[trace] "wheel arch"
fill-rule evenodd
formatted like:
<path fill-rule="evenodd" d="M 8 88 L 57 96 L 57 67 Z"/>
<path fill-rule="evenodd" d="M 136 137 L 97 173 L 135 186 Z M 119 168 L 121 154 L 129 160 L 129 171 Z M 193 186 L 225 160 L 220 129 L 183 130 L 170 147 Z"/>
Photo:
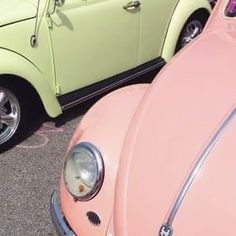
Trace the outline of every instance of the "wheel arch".
<path fill-rule="evenodd" d="M 189 0 L 180 0 L 176 8 L 169 25 L 166 36 L 164 45 L 162 51 L 162 56 L 167 62 L 172 57 L 175 52 L 176 46 L 180 35 L 184 25 L 192 16 L 197 15 L 201 15 L 204 17 L 209 16 L 211 11 L 211 7 L 208 1 L 204 0 L 198 1 L 194 1 L 190 4 L 189 5 Z"/>
<path fill-rule="evenodd" d="M 29 60 L 23 56 L 15 52 L 6 49 L 0 48 L 0 85 L 3 83 L 17 83 L 17 86 L 22 86 L 27 89 L 27 92 L 38 96 L 44 107 L 48 115 L 52 117 L 55 117 L 62 113 L 61 108 L 53 90 L 53 84 L 52 86 L 53 80 L 46 74 L 48 73 L 43 72 L 34 64 Z"/>
<path fill-rule="evenodd" d="M 25 79 L 15 75 L 9 74 L 3 74 L 1 75 L 0 76 L 0 87 L 5 85 L 8 88 L 12 88 L 17 89 L 23 92 L 26 96 L 29 101 L 35 101 L 36 98 L 37 105 L 43 105 L 42 102 L 42 101 L 38 93 L 34 87 L 26 80 Z"/>

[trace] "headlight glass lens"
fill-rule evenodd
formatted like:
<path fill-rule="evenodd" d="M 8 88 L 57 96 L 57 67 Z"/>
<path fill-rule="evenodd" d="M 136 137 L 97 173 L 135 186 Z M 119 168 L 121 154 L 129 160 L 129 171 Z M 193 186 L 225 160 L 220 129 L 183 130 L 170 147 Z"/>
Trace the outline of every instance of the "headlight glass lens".
<path fill-rule="evenodd" d="M 104 166 L 102 157 L 99 151 L 95 146 L 90 143 L 84 143 L 76 144 L 68 154 L 65 161 L 64 170 L 64 179 L 66 186 L 68 190 L 75 198 L 79 200 L 84 201 L 88 200 L 95 196 L 100 189 L 104 178 Z"/>

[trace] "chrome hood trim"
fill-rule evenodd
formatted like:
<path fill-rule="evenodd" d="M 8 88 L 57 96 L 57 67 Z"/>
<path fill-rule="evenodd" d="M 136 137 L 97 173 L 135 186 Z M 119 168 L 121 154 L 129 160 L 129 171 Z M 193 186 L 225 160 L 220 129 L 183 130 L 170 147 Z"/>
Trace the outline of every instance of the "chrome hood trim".
<path fill-rule="evenodd" d="M 187 179 L 181 189 L 174 204 L 168 217 L 168 218 L 167 222 L 163 224 L 160 230 L 159 235 L 161 236 L 163 235 L 162 233 L 164 229 L 166 231 L 164 232 L 169 232 L 168 236 L 172 236 L 173 232 L 172 224 L 179 209 L 180 208 L 185 196 L 198 173 L 199 173 L 201 168 L 208 156 L 211 151 L 212 150 L 219 139 L 236 115 L 236 106 L 233 110 L 226 118 L 212 137 L 197 160 Z"/>

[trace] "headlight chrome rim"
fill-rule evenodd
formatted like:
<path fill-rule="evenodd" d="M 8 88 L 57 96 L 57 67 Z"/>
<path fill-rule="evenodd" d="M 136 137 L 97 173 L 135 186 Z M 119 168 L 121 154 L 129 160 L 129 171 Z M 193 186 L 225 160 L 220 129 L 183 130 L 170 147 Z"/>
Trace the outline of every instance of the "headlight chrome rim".
<path fill-rule="evenodd" d="M 73 197 L 75 200 L 82 201 L 88 201 L 95 197 L 97 195 L 101 188 L 104 180 L 105 172 L 104 164 L 102 156 L 100 152 L 96 146 L 91 143 L 87 142 L 82 142 L 73 146 L 69 152 L 67 153 L 63 168 L 63 174 L 64 182 L 66 183 L 65 171 L 68 159 L 69 158 L 70 158 L 74 150 L 77 149 L 77 150 L 81 148 L 84 149 L 92 154 L 96 161 L 98 170 L 98 173 L 96 177 L 96 182 L 93 187 L 91 191 L 86 194 L 82 196 L 78 196 L 71 192 L 68 186 L 66 184 L 66 188 Z"/>

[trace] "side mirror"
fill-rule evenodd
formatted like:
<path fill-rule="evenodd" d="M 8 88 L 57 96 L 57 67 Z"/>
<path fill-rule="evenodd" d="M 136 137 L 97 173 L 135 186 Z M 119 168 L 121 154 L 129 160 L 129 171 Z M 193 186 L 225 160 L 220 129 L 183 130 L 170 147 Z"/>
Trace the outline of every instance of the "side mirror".
<path fill-rule="evenodd" d="M 60 7 L 64 5 L 65 1 L 66 0 L 55 0 L 55 2 L 56 6 Z"/>

